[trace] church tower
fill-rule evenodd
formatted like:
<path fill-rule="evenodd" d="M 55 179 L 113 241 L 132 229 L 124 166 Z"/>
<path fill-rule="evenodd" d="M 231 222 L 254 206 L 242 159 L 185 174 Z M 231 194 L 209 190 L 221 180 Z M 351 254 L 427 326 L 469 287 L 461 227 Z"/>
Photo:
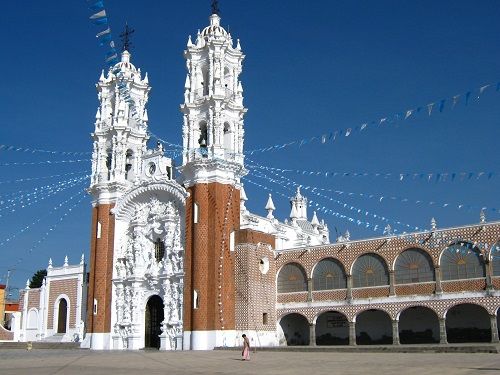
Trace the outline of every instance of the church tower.
<path fill-rule="evenodd" d="M 111 330 L 112 284 L 114 247 L 115 219 L 111 211 L 119 199 L 133 186 L 141 172 L 142 154 L 146 151 L 147 133 L 147 113 L 145 108 L 150 90 L 147 75 L 142 79 L 140 70 L 130 62 L 131 54 L 126 50 L 121 53 L 121 61 L 109 70 L 106 76 L 103 71 L 96 86 L 100 104 L 96 114 L 95 129 L 93 133 L 92 175 L 89 191 L 92 196 L 92 216 L 90 270 L 87 309 L 87 345 L 95 349 L 108 349 Z"/>
<path fill-rule="evenodd" d="M 243 151 L 243 119 L 246 109 L 243 105 L 243 90 L 239 77 L 242 71 L 243 53 L 238 39 L 235 44 L 230 35 L 220 24 L 221 19 L 215 6 L 209 19 L 210 24 L 198 33 L 194 44 L 190 36 L 184 54 L 186 60 L 187 72 L 184 95 L 184 104 L 180 106 L 183 114 L 183 159 L 182 172 L 184 185 L 190 194 L 186 202 L 186 240 L 184 290 L 184 349 L 210 349 L 216 346 L 231 345 L 236 341 L 235 318 L 234 242 L 234 234 L 240 227 L 240 178 L 245 175 Z"/>

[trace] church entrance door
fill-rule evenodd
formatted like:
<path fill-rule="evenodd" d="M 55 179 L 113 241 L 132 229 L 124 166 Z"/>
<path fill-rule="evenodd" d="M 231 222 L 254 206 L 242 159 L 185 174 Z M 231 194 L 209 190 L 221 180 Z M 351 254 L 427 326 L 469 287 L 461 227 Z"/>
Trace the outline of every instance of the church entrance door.
<path fill-rule="evenodd" d="M 161 324 L 164 319 L 164 307 L 163 300 L 158 296 L 154 296 L 149 299 L 146 307 L 145 320 L 145 348 L 160 348 L 160 340 L 159 336 L 161 333 Z"/>
<path fill-rule="evenodd" d="M 67 301 L 63 298 L 62 298 L 59 303 L 58 312 L 58 320 L 57 333 L 66 333 L 67 317 Z"/>

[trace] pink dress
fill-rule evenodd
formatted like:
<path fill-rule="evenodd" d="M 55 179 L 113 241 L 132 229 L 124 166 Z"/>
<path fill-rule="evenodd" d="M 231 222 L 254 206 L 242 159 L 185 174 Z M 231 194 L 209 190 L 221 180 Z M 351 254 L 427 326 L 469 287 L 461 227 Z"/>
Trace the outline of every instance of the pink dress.
<path fill-rule="evenodd" d="M 244 341 L 244 347 L 242 353 L 242 359 L 245 360 L 249 360 L 250 358 L 250 352 L 249 343 L 247 338 L 245 338 Z"/>

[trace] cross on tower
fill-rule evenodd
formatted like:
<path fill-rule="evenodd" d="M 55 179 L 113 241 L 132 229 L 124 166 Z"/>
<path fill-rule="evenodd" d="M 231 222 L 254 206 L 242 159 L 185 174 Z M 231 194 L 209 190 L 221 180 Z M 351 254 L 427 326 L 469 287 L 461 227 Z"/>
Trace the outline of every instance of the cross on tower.
<path fill-rule="evenodd" d="M 217 14 L 218 16 L 220 12 L 218 4 L 218 0 L 212 0 L 211 9 L 212 7 L 212 14 Z"/>
<path fill-rule="evenodd" d="M 135 32 L 135 30 L 129 27 L 128 24 L 129 23 L 126 23 L 125 30 L 119 36 L 122 40 L 122 45 L 123 43 L 122 50 L 124 51 L 126 50 L 130 52 L 130 48 L 132 47 L 132 44 L 130 40 L 130 36 Z"/>

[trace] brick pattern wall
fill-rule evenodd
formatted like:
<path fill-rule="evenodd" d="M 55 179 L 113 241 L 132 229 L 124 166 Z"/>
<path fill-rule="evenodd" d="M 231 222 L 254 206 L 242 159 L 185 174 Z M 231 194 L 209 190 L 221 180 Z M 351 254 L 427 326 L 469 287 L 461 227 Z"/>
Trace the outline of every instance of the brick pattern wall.
<path fill-rule="evenodd" d="M 11 331 L 6 330 L 1 324 L 0 326 L 0 340 L 13 340 L 14 338 L 14 333 Z"/>
<path fill-rule="evenodd" d="M 480 291 L 486 289 L 486 279 L 482 277 L 482 279 L 460 280 L 446 281 L 442 281 L 442 288 L 443 292 L 448 292 L 471 291 Z"/>
<path fill-rule="evenodd" d="M 110 212 L 114 205 L 108 204 L 106 205 L 98 205 L 92 209 L 91 249 L 90 254 L 90 275 L 88 287 L 87 312 L 87 333 L 105 333 L 111 331 L 111 295 L 112 287 L 111 283 L 113 267 L 114 217 Z M 98 308 L 96 316 L 93 314 L 94 298 L 98 300 Z M 101 238 L 97 239 L 97 223 L 101 222 Z"/>
<path fill-rule="evenodd" d="M 294 292 L 292 293 L 283 293 L 277 294 L 277 302 L 280 303 L 304 302 L 308 301 L 307 300 L 308 292 Z"/>
<path fill-rule="evenodd" d="M 237 241 L 256 241 L 256 243 L 240 243 L 236 246 L 235 255 L 235 286 L 236 284 L 235 303 L 236 330 L 250 330 L 271 331 L 275 331 L 276 313 L 275 305 L 276 301 L 276 290 L 275 286 L 276 272 L 272 247 L 274 244 L 274 237 L 262 233 L 244 230 L 239 232 L 247 232 L 237 234 Z M 269 268 L 266 273 L 261 273 L 260 260 L 266 258 L 269 262 Z M 264 322 L 264 313 L 267 313 L 267 322 Z"/>
<path fill-rule="evenodd" d="M 435 292 L 436 284 L 435 282 L 428 282 L 430 283 L 408 284 L 400 284 L 395 286 L 396 295 L 402 295 L 400 296 L 409 295 L 426 295 L 431 294 Z"/>
<path fill-rule="evenodd" d="M 78 280 L 77 278 L 70 278 L 72 279 L 60 280 L 55 280 L 50 282 L 49 287 L 48 317 L 47 326 L 50 329 L 55 329 L 54 324 L 54 317 L 55 303 L 57 299 L 61 294 L 65 294 L 69 297 L 69 301 L 67 301 L 69 306 L 69 327 L 73 329 L 76 325 L 76 310 L 77 302 Z"/>
<path fill-rule="evenodd" d="M 345 300 L 347 297 L 347 289 L 339 289 L 337 290 L 313 291 L 312 296 L 312 297 L 314 301 L 331 300 Z"/>
<path fill-rule="evenodd" d="M 239 230 L 240 204 L 240 192 L 232 186 L 217 183 L 197 184 L 188 189 L 190 195 L 186 202 L 186 247 L 184 265 L 185 269 L 184 288 L 184 330 L 230 330 L 235 329 L 235 300 L 234 255 L 229 249 L 231 232 Z M 193 309 L 193 290 L 197 290 L 199 298 L 199 308 Z M 198 206 L 198 224 L 193 224 L 193 206 L 195 202 Z"/>
<path fill-rule="evenodd" d="M 495 289 L 500 289 L 500 277 L 492 277 L 492 284 Z"/>
<path fill-rule="evenodd" d="M 34 289 L 30 289 L 28 292 L 28 311 L 32 308 L 40 309 L 40 296 L 41 290 L 38 288 Z"/>
<path fill-rule="evenodd" d="M 352 297 L 355 298 L 367 298 L 380 297 L 389 296 L 389 286 L 385 287 L 384 285 L 384 287 L 380 287 L 360 288 L 353 288 L 352 291 Z"/>

